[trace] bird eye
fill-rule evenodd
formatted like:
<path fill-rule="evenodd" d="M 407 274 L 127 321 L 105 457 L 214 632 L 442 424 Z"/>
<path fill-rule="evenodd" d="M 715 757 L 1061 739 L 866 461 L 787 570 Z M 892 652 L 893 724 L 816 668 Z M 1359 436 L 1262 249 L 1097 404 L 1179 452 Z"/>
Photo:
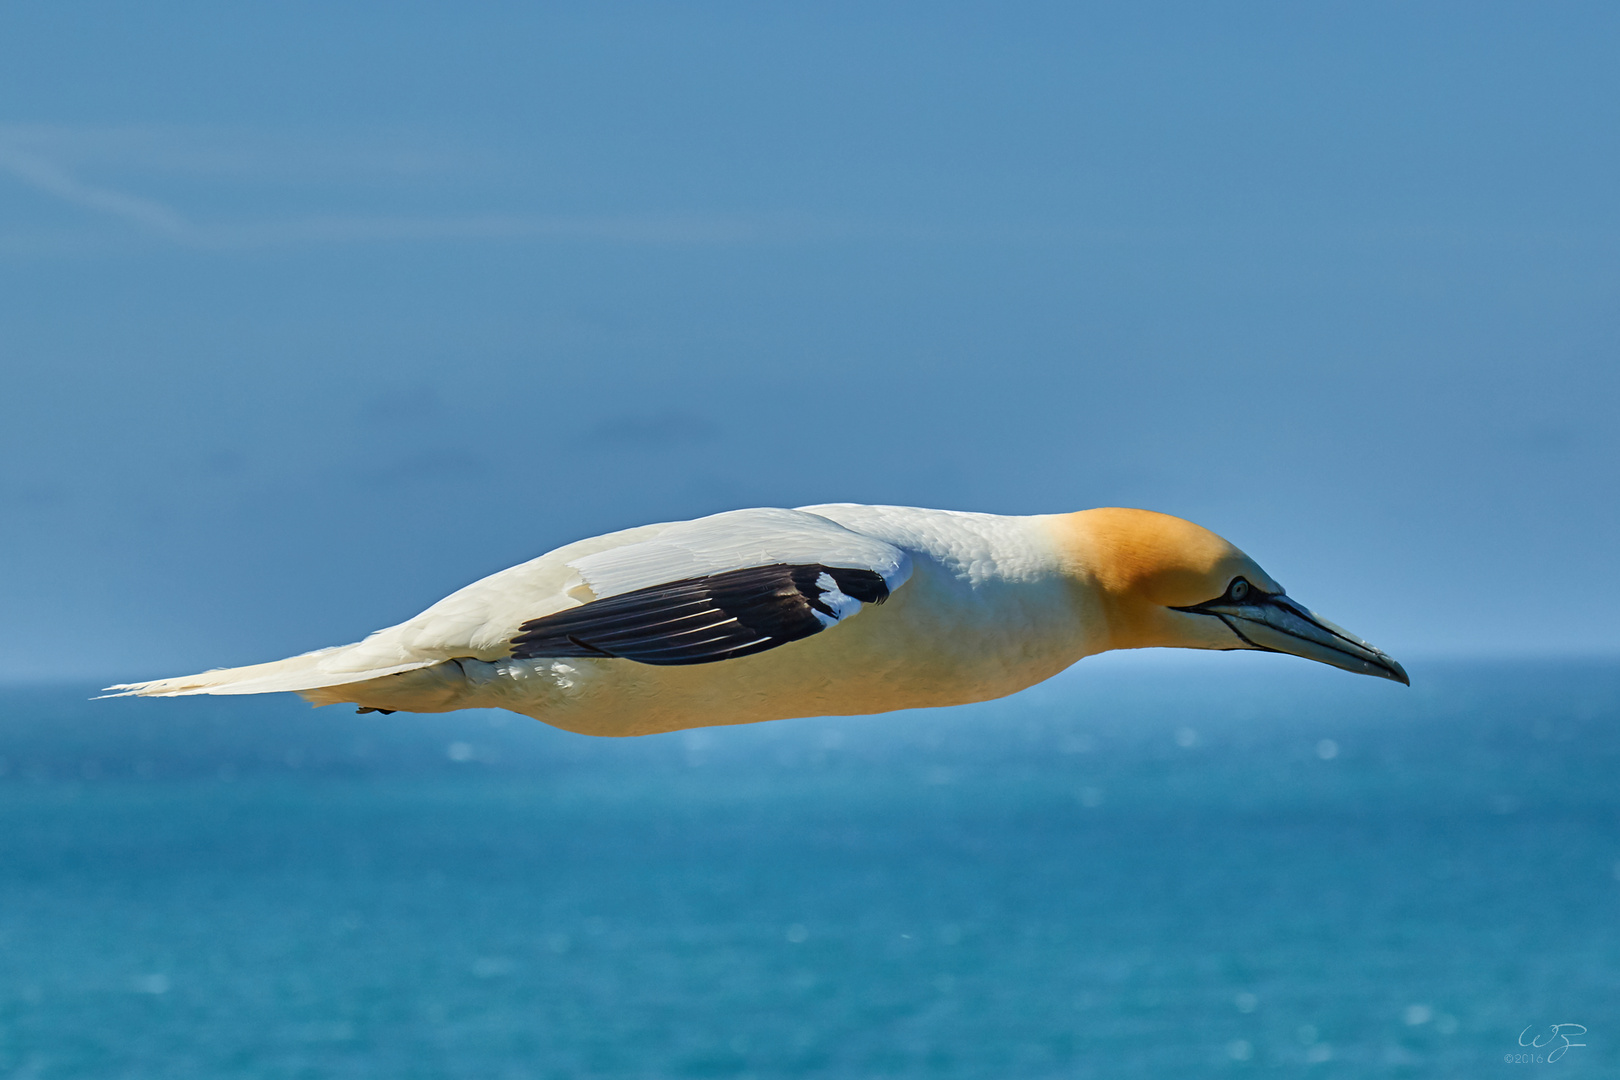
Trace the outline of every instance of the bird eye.
<path fill-rule="evenodd" d="M 1228 589 L 1228 595 L 1231 600 L 1236 601 L 1241 601 L 1245 599 L 1250 591 L 1250 584 L 1242 577 L 1233 580 Z"/>

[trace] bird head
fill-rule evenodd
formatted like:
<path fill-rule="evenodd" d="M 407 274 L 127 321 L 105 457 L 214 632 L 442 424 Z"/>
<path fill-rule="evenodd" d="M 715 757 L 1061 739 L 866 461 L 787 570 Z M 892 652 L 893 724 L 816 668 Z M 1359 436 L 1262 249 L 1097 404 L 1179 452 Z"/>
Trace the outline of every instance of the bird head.
<path fill-rule="evenodd" d="M 1071 573 L 1099 599 L 1108 630 L 1109 648 L 1175 647 L 1224 650 L 1247 649 L 1288 653 L 1351 671 L 1410 684 L 1404 669 L 1385 653 L 1300 605 L 1250 557 L 1218 535 L 1189 521 L 1144 510 L 1107 508 L 1066 515 L 1060 522 L 1073 563 Z"/>

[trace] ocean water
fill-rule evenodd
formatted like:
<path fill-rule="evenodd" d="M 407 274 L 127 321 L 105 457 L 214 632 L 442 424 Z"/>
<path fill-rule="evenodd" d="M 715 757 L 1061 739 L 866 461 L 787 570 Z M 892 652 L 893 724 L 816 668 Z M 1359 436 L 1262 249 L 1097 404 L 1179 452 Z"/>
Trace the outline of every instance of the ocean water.
<path fill-rule="evenodd" d="M 1276 657 L 1213 657 L 1187 666 L 1096 660 L 1018 698 L 963 709 L 723 728 L 636 740 L 587 740 L 504 713 L 360 716 L 280 698 L 89 702 L 87 686 L 0 690 L 0 1078 L 229 1078 L 1146 1077 L 1600 1077 L 1620 1074 L 1620 665 L 1595 662 L 1414 665 L 1412 690 Z"/>

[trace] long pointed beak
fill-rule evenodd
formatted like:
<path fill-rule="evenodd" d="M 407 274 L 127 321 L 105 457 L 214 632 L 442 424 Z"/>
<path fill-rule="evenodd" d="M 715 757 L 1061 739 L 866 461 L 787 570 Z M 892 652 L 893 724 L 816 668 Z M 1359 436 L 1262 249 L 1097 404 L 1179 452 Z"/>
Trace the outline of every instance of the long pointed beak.
<path fill-rule="evenodd" d="M 1256 599 L 1240 603 L 1217 601 L 1182 610 L 1217 616 L 1242 639 L 1256 649 L 1286 653 L 1321 662 L 1352 672 L 1380 677 L 1410 685 L 1409 677 L 1400 664 L 1379 649 L 1310 611 L 1284 595 L 1251 594 Z"/>

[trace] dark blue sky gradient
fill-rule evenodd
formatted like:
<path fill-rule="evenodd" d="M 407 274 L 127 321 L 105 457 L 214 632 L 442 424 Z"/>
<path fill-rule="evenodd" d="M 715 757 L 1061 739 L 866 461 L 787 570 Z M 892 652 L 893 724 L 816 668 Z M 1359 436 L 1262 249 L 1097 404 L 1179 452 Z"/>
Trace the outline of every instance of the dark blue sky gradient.
<path fill-rule="evenodd" d="M 1620 305 L 1620 16 L 1611 5 L 1249 5 L 1240 13 L 1197 5 L 915 7 L 581 6 L 570 15 L 515 5 L 21 4 L 0 10 L 0 677 L 151 676 L 257 660 L 354 639 L 483 574 L 584 534 L 746 505 L 876 501 L 1020 513 L 1130 504 L 1182 514 L 1218 530 L 1254 555 L 1300 599 L 1399 656 L 1620 650 L 1616 570 Z"/>

